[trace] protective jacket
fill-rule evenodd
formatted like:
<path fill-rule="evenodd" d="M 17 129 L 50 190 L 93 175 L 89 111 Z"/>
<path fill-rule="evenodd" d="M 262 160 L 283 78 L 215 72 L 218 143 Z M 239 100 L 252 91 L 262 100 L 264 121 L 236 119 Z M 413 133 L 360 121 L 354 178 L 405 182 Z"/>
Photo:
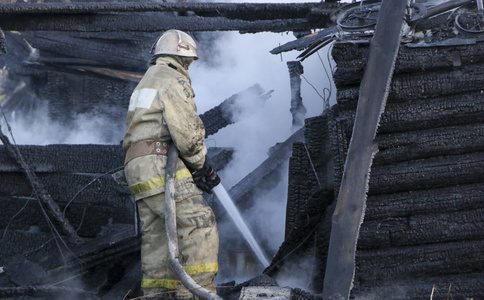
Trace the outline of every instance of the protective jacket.
<path fill-rule="evenodd" d="M 126 127 L 127 131 L 123 143 L 125 152 L 133 145 L 142 141 L 162 141 L 171 142 L 178 148 L 181 159 L 178 163 L 176 175 L 176 191 L 183 191 L 183 186 L 194 181 L 186 166 L 193 170 L 200 169 L 204 164 L 207 151 L 204 143 L 205 133 L 204 125 L 197 113 L 196 105 L 193 99 L 194 95 L 190 82 L 189 74 L 175 59 L 168 57 L 161 57 L 156 60 L 156 65 L 150 67 L 132 94 L 127 115 Z M 153 154 L 134 158 L 125 165 L 126 178 L 132 193 L 137 200 L 164 192 L 165 181 L 164 176 L 164 170 L 167 156 Z"/>
<path fill-rule="evenodd" d="M 191 173 L 187 168 L 199 170 L 204 164 L 207 151 L 204 143 L 205 131 L 203 124 L 196 111 L 196 107 L 188 73 L 175 59 L 168 57 L 161 57 L 156 60 L 156 65 L 150 67 L 132 94 L 127 115 L 127 131 L 122 145 L 126 153 L 125 172 L 127 181 L 131 191 L 136 200 L 142 229 L 141 257 L 143 277 L 141 286 L 145 295 L 162 295 L 161 299 L 169 299 L 166 293 L 175 291 L 177 299 L 191 298 L 191 293 L 183 291 L 183 287 L 169 264 L 168 258 L 164 211 L 165 169 L 167 156 L 157 154 L 144 154 L 142 150 L 133 152 L 144 155 L 129 155 L 140 145 L 162 143 L 177 147 L 180 155 L 175 176 L 175 196 L 177 229 L 179 248 L 182 265 L 190 276 L 201 286 L 211 286 L 218 269 L 218 234 L 215 217 L 211 209 L 202 197 L 202 192 L 194 183 Z"/>

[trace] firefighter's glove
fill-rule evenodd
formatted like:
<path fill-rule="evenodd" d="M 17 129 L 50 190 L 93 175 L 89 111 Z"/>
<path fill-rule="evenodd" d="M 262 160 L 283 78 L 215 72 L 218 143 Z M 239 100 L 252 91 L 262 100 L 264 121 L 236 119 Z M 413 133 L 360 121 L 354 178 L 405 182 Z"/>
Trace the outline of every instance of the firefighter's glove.
<path fill-rule="evenodd" d="M 211 166 L 209 166 L 205 163 L 203 167 L 200 169 L 193 172 L 192 173 L 193 180 L 197 187 L 201 189 L 201 190 L 210 194 L 212 193 L 212 189 L 220 183 L 220 178 L 216 173 Z"/>

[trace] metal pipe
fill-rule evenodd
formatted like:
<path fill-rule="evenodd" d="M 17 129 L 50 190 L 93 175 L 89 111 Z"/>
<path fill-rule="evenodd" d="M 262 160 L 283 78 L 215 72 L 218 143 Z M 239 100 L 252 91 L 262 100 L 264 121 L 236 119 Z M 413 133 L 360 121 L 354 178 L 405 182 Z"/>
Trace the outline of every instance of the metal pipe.
<path fill-rule="evenodd" d="M 479 11 L 480 11 L 484 10 L 483 4 L 483 0 L 476 0 L 477 2 L 477 6 Z"/>
<path fill-rule="evenodd" d="M 164 205 L 165 213 L 165 222 L 168 240 L 169 262 L 173 269 L 184 286 L 195 296 L 199 297 L 200 299 L 217 300 L 222 300 L 222 298 L 198 285 L 187 273 L 181 264 L 178 257 L 178 243 L 176 229 L 176 208 L 174 199 L 175 195 L 175 174 L 178 157 L 178 149 L 173 145 L 169 150 L 167 162 L 165 170 L 165 201 Z"/>

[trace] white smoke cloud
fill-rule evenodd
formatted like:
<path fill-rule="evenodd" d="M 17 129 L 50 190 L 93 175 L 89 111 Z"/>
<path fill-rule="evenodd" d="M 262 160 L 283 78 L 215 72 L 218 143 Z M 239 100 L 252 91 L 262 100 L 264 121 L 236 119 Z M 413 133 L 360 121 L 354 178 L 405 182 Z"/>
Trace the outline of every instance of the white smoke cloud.
<path fill-rule="evenodd" d="M 17 144 L 39 145 L 58 144 L 117 144 L 122 140 L 124 133 L 124 128 L 112 120 L 108 120 L 104 115 L 94 114 L 78 114 L 73 117 L 73 121 L 67 125 L 49 118 L 47 103 L 39 103 L 35 111 L 32 111 L 25 115 L 20 115 L 15 111 L 6 115 L 6 122 L 3 117 L 0 122 L 5 135 L 7 132 L 7 122 L 11 126 L 13 137 Z M 9 134 L 9 138 L 12 139 Z"/>
<path fill-rule="evenodd" d="M 235 160 L 241 163 L 233 163 L 234 172 L 226 171 L 224 183 L 228 189 L 235 184 L 267 158 L 267 150 L 274 145 L 287 139 L 294 130 L 292 126 L 292 117 L 290 111 L 290 88 L 287 61 L 295 60 L 298 53 L 294 51 L 285 53 L 281 55 L 273 55 L 268 52 L 272 49 L 296 38 L 291 34 L 285 33 L 281 34 L 269 33 L 247 34 L 242 35 L 236 32 L 225 32 L 220 34 L 213 47 L 217 49 L 214 55 L 208 58 L 201 57 L 190 69 L 192 83 L 196 96 L 195 100 L 200 113 L 206 111 L 237 92 L 244 90 L 256 83 L 260 84 L 267 91 L 274 90 L 270 99 L 262 106 L 254 104 L 255 100 L 242 102 L 244 113 L 240 117 L 238 122 L 221 130 L 207 141 L 208 146 L 233 147 L 237 149 Z M 319 90 L 319 94 L 323 94 L 323 88 L 329 83 L 318 57 L 311 57 L 303 63 L 305 70 L 304 76 Z M 323 101 L 310 85 L 303 80 L 302 87 L 303 102 L 308 111 L 307 117 L 321 114 L 323 110 Z M 322 60 L 327 59 L 323 53 Z"/>

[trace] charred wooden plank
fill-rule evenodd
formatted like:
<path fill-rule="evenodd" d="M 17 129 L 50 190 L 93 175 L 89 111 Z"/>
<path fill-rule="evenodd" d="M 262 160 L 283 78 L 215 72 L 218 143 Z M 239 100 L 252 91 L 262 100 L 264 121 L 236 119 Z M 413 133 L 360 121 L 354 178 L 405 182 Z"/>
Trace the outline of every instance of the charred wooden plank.
<path fill-rule="evenodd" d="M 71 252 L 63 257 L 59 257 L 57 253 L 44 254 L 43 263 L 49 270 L 48 278 L 43 281 L 50 284 L 63 275 L 78 271 L 87 269 L 98 266 L 110 261 L 115 261 L 127 255 L 134 255 L 139 257 L 141 239 L 139 235 L 134 235 L 133 226 L 124 225 L 114 227 L 112 231 L 108 232 L 104 235 L 91 239 L 80 245 L 71 248 Z"/>
<path fill-rule="evenodd" d="M 1 26 L 7 30 L 18 30 L 103 31 L 156 31 L 174 28 L 193 31 L 226 30 L 239 30 L 249 32 L 255 32 L 271 30 L 278 32 L 289 30 L 297 30 L 326 27 L 331 21 L 329 17 L 330 13 L 342 5 L 335 3 L 270 4 L 265 3 L 111 3 L 42 3 L 42 5 L 32 4 L 0 4 Z M 187 11 L 195 13 L 195 17 L 185 17 Z M 169 14 L 176 12 L 180 15 Z"/>
<path fill-rule="evenodd" d="M 351 140 L 337 202 L 332 222 L 331 233 L 323 290 L 323 297 L 339 296 L 345 299 L 349 298 L 355 271 L 355 259 L 358 234 L 364 214 L 370 169 L 372 164 L 373 157 L 377 150 L 374 141 L 381 114 L 384 110 L 395 63 L 400 43 L 400 33 L 402 29 L 405 10 L 408 1 L 401 1 L 397 3 L 384 0 L 381 6 L 374 37 L 370 46 L 370 53 L 367 66 L 362 81 L 354 131 Z"/>
<path fill-rule="evenodd" d="M 323 11 L 328 15 L 342 5 L 334 3 L 300 3 L 302 4 L 289 3 L 285 4 L 281 3 L 194 3 L 125 3 L 103 2 L 98 2 L 94 3 L 22 3 L 0 4 L 0 15 L 5 16 L 12 15 L 17 16 L 25 14 L 31 15 L 40 14 L 73 14 L 71 15 L 82 14 L 119 13 L 132 12 L 176 12 L 183 13 L 187 11 L 191 11 L 199 16 L 215 16 L 220 15 L 229 18 L 250 20 L 271 19 L 286 19 L 306 17 L 314 9 L 318 9 L 319 15 Z"/>
<path fill-rule="evenodd" d="M 41 55 L 32 62 L 47 64 L 60 67 L 72 65 L 98 67 L 108 67 L 121 69 L 125 71 L 129 71 L 138 72 L 141 76 L 146 69 L 151 55 L 149 53 L 150 42 L 154 38 L 152 33 L 132 32 L 91 33 L 87 32 L 61 32 L 39 31 L 25 31 L 21 34 L 33 47 L 40 50 Z M 115 48 L 112 44 L 116 44 Z M 105 55 L 109 53 L 112 55 Z"/>
<path fill-rule="evenodd" d="M 0 260 L 3 266 L 5 265 L 9 258 L 16 255 L 26 255 L 31 261 L 41 261 L 46 255 L 46 253 L 55 253 L 59 255 L 58 249 L 53 238 L 51 233 L 46 233 L 38 232 L 36 228 L 32 227 L 30 231 L 20 230 L 8 230 L 5 232 L 2 231 L 2 241 L 0 244 Z"/>
<path fill-rule="evenodd" d="M 429 189 L 414 191 L 406 191 L 398 193 L 374 195 L 369 196 L 367 202 L 367 208 L 365 216 L 365 222 L 375 220 L 389 218 L 404 217 L 412 215 L 421 215 L 431 214 L 437 212 L 443 213 L 464 210 L 480 209 L 484 208 L 484 183 L 476 183 L 474 184 L 465 184 L 433 189 Z"/>
<path fill-rule="evenodd" d="M 452 71 L 453 68 L 460 67 L 455 65 L 455 56 L 457 55 L 462 65 L 470 65 L 484 62 L 484 42 L 480 42 L 470 45 L 462 45 L 447 47 L 432 47 L 420 48 L 400 47 L 395 67 L 395 74 L 405 73 L 426 72 L 434 70 L 443 70 Z M 360 82 L 363 74 L 364 67 L 366 66 L 369 49 L 368 43 L 336 42 L 333 47 L 332 56 L 338 66 L 333 77 L 337 88 L 347 86 Z"/>
<path fill-rule="evenodd" d="M 216 172 L 220 171 L 226 167 L 230 162 L 232 159 L 234 150 L 231 148 L 209 147 L 211 148 L 208 148 L 207 158 L 211 166 Z"/>
<path fill-rule="evenodd" d="M 80 236 L 92 238 L 105 232 L 110 229 L 111 224 L 134 224 L 134 203 L 131 203 L 131 207 L 126 208 L 95 204 L 86 203 L 82 204 L 76 203 L 70 204 L 65 214 Z M 2 219 L 0 223 L 1 228 L 8 228 L 8 230 L 17 230 L 36 231 L 50 233 L 50 224 L 47 220 L 42 211 L 37 200 L 33 199 L 30 200 L 25 197 L 0 197 L 0 206 L 9 218 Z M 65 205 L 60 204 L 60 209 L 64 210 Z M 52 221 L 55 225 L 57 222 Z M 16 217 L 11 219 L 14 215 Z"/>
<path fill-rule="evenodd" d="M 439 188 L 447 186 L 484 182 L 484 157 L 483 152 L 474 152 L 458 155 L 453 155 L 421 159 L 397 163 L 390 165 L 383 165 L 373 168 L 369 184 L 369 194 L 375 194 L 388 193 L 435 188 Z"/>
<path fill-rule="evenodd" d="M 240 103 L 249 97 L 258 99 L 262 102 L 269 98 L 272 91 L 266 93 L 260 85 L 256 84 L 243 91 L 233 95 L 225 100 L 220 104 L 200 115 L 206 129 L 206 137 L 214 134 L 223 128 L 235 122 L 234 115 L 236 115 L 242 111 L 242 107 Z"/>
<path fill-rule="evenodd" d="M 484 267 L 482 263 L 482 250 L 484 246 L 484 240 L 472 240 L 468 241 L 464 241 L 412 246 L 370 250 L 358 250 L 357 257 L 358 273 L 365 276 L 365 280 L 371 281 L 375 280 L 406 279 L 428 277 L 450 274 L 459 274 L 476 272 L 482 272 Z"/>
<path fill-rule="evenodd" d="M 114 15 L 109 14 L 103 15 L 77 14 L 73 15 L 27 15 L 11 16 L 0 19 L 0 27 L 6 30 L 33 31 L 35 30 L 48 31 L 98 32 L 157 32 L 174 28 L 186 31 L 239 31 L 243 33 L 252 33 L 269 31 L 272 32 L 301 31 L 313 28 L 323 28 L 329 25 L 329 20 L 317 19 L 310 22 L 305 18 L 295 19 L 287 19 L 259 20 L 255 21 L 228 19 L 222 17 L 174 16 L 160 15 L 156 13 L 121 13 Z"/>
<path fill-rule="evenodd" d="M 93 204 L 106 205 L 114 207 L 126 208 L 130 206 L 129 202 L 130 200 L 126 198 L 126 194 L 120 193 L 116 188 L 116 183 L 109 174 L 97 173 L 93 174 L 59 173 L 48 173 L 44 174 L 40 173 L 39 178 L 44 184 L 48 191 L 59 204 L 74 203 Z M 0 187 L 0 195 L 21 196 L 29 197 L 32 193 L 32 189 L 29 185 L 28 181 L 19 173 L 6 173 L 2 174 L 2 180 L 5 184 Z"/>
<path fill-rule="evenodd" d="M 393 247 L 414 246 L 426 244 L 476 240 L 484 240 L 484 208 L 464 211 L 455 211 L 444 213 L 437 211 L 431 212 L 425 215 L 412 215 L 407 217 L 393 218 L 386 218 L 382 220 L 366 221 L 362 225 L 358 242 L 358 249 L 377 249 Z"/>
<path fill-rule="evenodd" d="M 108 172 L 123 165 L 124 159 L 124 154 L 121 145 L 79 145 L 56 144 L 52 145 L 41 146 L 31 145 L 19 145 L 19 151 L 24 155 L 26 160 L 33 169 L 38 173 L 95 173 Z M 0 149 L 0 172 L 17 172 L 20 170 L 14 164 L 11 158 L 6 156 L 6 149 L 2 146 Z M 8 174 L 1 174 L 0 176 L 4 176 Z"/>
<path fill-rule="evenodd" d="M 484 149 L 484 124 L 470 124 L 462 126 L 443 127 L 426 130 L 416 131 L 410 131 L 399 133 L 380 135 L 376 138 L 379 147 L 379 151 L 375 158 L 375 165 L 396 163 L 396 162 L 438 156 L 468 153 L 478 151 Z"/>
<path fill-rule="evenodd" d="M 393 133 L 451 126 L 484 123 L 484 99 L 481 95 L 481 91 L 473 91 L 473 92 L 429 98 L 420 98 L 403 102 L 395 102 L 390 99 L 384 112 L 381 117 L 380 126 L 377 133 Z M 336 116 L 344 131 L 344 136 L 350 136 L 354 122 L 355 110 L 341 107 L 343 109 L 336 112 Z M 353 102 L 350 106 L 354 106 L 357 102 Z"/>
<path fill-rule="evenodd" d="M 318 181 L 321 186 L 327 189 L 334 189 L 334 160 L 331 143 L 333 136 L 331 130 L 335 128 L 334 119 L 334 113 L 330 110 L 325 110 L 322 116 L 305 119 L 305 139 L 311 162 L 313 170 L 317 175 Z"/>
<path fill-rule="evenodd" d="M 390 85 L 389 98 L 395 101 L 443 96 L 474 92 L 480 92 L 484 83 L 484 64 L 475 63 L 456 68 L 451 71 L 445 72 L 434 70 L 429 72 L 409 73 L 395 75 L 393 80 Z M 353 99 L 357 99 L 359 94 L 359 85 L 340 87 L 338 90 L 337 99 L 338 103 L 344 103 Z"/>
<path fill-rule="evenodd" d="M 304 36 L 298 39 L 277 47 L 271 50 L 270 53 L 274 54 L 278 54 L 289 51 L 294 50 L 302 50 L 314 44 L 322 42 L 331 38 L 337 33 L 337 28 L 333 26 L 323 30 Z"/>
<path fill-rule="evenodd" d="M 300 221 L 300 217 L 310 213 L 308 206 L 310 197 L 313 193 L 320 189 L 316 176 L 311 166 L 311 163 L 305 145 L 301 143 L 296 143 L 293 145 L 292 156 L 289 160 L 289 179 L 287 203 L 286 214 L 286 220 L 285 235 L 286 239 L 294 232 L 296 232 L 301 229 L 301 225 L 305 223 Z"/>
<path fill-rule="evenodd" d="M 392 245 L 397 246 L 420 245 L 428 243 L 438 243 L 460 241 L 466 241 L 479 240 L 484 241 L 484 209 L 474 209 L 466 211 L 458 211 L 446 213 L 435 213 L 431 215 L 419 215 L 409 216 L 406 228 L 398 228 L 391 230 L 391 237 Z"/>

